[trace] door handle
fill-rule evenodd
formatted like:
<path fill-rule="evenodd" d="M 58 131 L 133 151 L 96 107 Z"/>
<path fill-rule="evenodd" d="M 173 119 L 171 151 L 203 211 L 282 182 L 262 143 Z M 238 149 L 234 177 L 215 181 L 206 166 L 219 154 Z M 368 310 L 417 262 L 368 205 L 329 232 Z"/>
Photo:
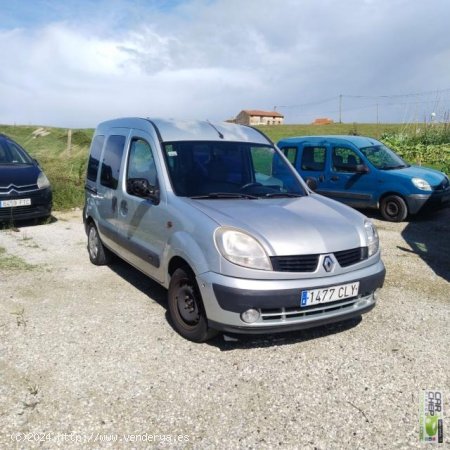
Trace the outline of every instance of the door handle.
<path fill-rule="evenodd" d="M 330 179 L 333 181 L 338 181 L 339 179 L 339 177 L 335 175 L 336 176 L 332 176 Z"/>
<path fill-rule="evenodd" d="M 122 200 L 120 204 L 120 211 L 122 215 L 127 215 L 128 211 L 127 202 L 124 200 Z"/>
<path fill-rule="evenodd" d="M 103 195 L 98 193 L 97 189 L 92 187 L 86 186 L 85 189 L 86 191 L 91 193 L 91 197 L 95 199 L 103 199 L 104 197 Z"/>

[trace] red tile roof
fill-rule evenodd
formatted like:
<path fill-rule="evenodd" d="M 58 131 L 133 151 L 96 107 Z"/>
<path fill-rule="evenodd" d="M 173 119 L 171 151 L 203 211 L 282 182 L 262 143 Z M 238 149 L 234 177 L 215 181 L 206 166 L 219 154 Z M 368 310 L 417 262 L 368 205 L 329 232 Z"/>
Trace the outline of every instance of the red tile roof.
<path fill-rule="evenodd" d="M 251 116 L 271 117 L 279 117 L 284 118 L 284 115 L 281 114 L 275 111 L 252 110 L 251 110 L 243 110 L 243 112 L 244 112 Z"/>
<path fill-rule="evenodd" d="M 313 123 L 315 125 L 325 125 L 333 123 L 333 120 L 328 118 L 316 118 Z"/>

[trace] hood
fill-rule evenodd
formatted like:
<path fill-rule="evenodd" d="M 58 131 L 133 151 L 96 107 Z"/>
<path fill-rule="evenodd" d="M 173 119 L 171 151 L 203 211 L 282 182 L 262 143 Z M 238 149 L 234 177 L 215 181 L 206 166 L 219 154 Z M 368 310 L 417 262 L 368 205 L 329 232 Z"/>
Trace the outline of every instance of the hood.
<path fill-rule="evenodd" d="M 257 238 L 266 248 L 269 255 L 288 255 L 325 253 L 355 248 L 364 245 L 364 216 L 356 211 L 342 204 L 315 194 L 308 196 L 292 199 L 267 199 L 249 200 L 245 199 L 189 200 L 196 207 L 220 225 L 238 228 L 243 230 Z"/>
<path fill-rule="evenodd" d="M 0 187 L 6 188 L 12 185 L 16 187 L 27 186 L 32 185 L 36 185 L 38 176 L 41 170 L 38 166 L 29 164 L 21 164 L 1 165 L 0 163 Z"/>
<path fill-rule="evenodd" d="M 410 167 L 400 169 L 396 169 L 387 171 L 409 179 L 414 178 L 419 178 L 423 179 L 429 183 L 431 187 L 436 187 L 440 185 L 445 178 L 445 176 L 443 173 L 436 170 L 420 166 L 408 166 Z"/>

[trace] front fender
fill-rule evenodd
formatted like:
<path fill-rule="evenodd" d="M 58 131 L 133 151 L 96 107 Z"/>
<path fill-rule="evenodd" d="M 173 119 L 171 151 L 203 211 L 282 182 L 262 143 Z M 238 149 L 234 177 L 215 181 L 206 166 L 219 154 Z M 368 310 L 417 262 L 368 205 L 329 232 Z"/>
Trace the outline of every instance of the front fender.
<path fill-rule="evenodd" d="M 379 207 L 382 198 L 389 194 L 393 194 L 398 195 L 406 199 L 411 193 L 411 189 L 406 189 L 408 188 L 402 184 L 404 183 L 390 183 L 383 185 L 381 189 L 377 192 L 377 196 L 376 200 Z"/>
<path fill-rule="evenodd" d="M 165 261 L 167 261 L 166 273 L 168 273 L 168 268 L 171 260 L 175 257 L 179 257 L 185 260 L 189 265 L 196 276 L 209 271 L 218 272 L 220 268 L 220 255 L 214 244 L 212 246 L 213 236 L 210 237 L 211 242 L 208 242 L 208 237 L 203 236 L 200 242 L 190 233 L 183 231 L 178 231 L 172 235 L 168 243 Z M 170 280 L 168 276 L 166 282 L 167 286 Z"/>

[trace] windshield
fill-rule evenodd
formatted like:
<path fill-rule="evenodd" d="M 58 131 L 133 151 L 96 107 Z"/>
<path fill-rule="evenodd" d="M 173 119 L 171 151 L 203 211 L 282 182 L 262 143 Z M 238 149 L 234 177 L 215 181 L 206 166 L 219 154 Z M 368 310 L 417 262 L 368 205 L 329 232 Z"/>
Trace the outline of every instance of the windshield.
<path fill-rule="evenodd" d="M 263 198 L 303 196 L 305 191 L 301 183 L 282 157 L 273 147 L 248 143 L 232 142 L 182 141 L 163 144 L 166 159 L 172 185 L 176 195 L 197 198 Z"/>
<path fill-rule="evenodd" d="M 360 149 L 370 162 L 377 168 L 383 170 L 388 170 L 401 168 L 408 167 L 408 164 L 399 156 L 386 146 L 381 144 L 381 145 L 366 147 Z"/>
<path fill-rule="evenodd" d="M 23 149 L 13 142 L 6 139 L 0 139 L 0 164 L 33 164 L 33 161 L 27 154 Z"/>

